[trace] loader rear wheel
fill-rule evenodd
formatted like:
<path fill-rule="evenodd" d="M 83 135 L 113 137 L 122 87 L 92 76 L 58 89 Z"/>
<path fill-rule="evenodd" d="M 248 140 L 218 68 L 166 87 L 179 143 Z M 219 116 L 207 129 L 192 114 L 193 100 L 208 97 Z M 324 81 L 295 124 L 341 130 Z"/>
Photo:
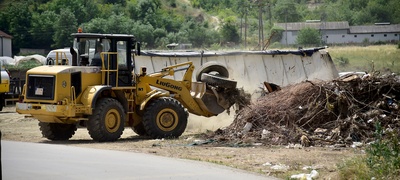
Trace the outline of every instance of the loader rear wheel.
<path fill-rule="evenodd" d="M 102 142 L 116 141 L 122 135 L 124 128 L 125 116 L 123 108 L 121 104 L 117 100 L 110 98 L 105 98 L 99 100 L 95 108 L 93 114 L 89 118 L 87 126 L 88 131 L 93 140 L 97 141 Z"/>
<path fill-rule="evenodd" d="M 196 74 L 196 79 L 197 81 L 201 81 L 201 77 L 203 73 L 215 75 L 217 75 L 221 77 L 224 77 L 229 78 L 229 73 L 227 69 L 223 64 L 213 61 L 203 64 L 197 71 Z"/>
<path fill-rule="evenodd" d="M 159 98 L 151 103 L 146 109 L 144 113 L 143 120 L 143 124 L 147 134 L 153 138 L 175 138 L 180 136 L 186 129 L 187 123 L 188 114 L 183 106 L 176 100 L 172 98 Z"/>
<path fill-rule="evenodd" d="M 236 88 L 237 82 L 232 80 L 230 80 L 226 78 L 214 75 L 203 73 L 201 77 L 201 81 L 213 86 L 216 86 L 224 88 Z"/>
<path fill-rule="evenodd" d="M 77 128 L 76 124 L 67 124 L 53 123 L 39 122 L 39 125 L 42 135 L 46 138 L 50 140 L 57 141 L 63 140 L 67 140 L 71 138 L 74 135 Z"/>

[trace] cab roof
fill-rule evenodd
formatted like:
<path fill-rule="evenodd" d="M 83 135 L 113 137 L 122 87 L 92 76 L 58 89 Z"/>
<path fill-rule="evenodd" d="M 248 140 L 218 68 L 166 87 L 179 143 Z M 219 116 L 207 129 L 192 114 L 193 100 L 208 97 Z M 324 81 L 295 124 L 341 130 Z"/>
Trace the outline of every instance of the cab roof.
<path fill-rule="evenodd" d="M 111 38 L 124 39 L 133 39 L 134 37 L 134 35 L 124 34 L 106 34 L 90 33 L 73 33 L 72 36 L 76 38 L 106 38 L 113 39 Z"/>

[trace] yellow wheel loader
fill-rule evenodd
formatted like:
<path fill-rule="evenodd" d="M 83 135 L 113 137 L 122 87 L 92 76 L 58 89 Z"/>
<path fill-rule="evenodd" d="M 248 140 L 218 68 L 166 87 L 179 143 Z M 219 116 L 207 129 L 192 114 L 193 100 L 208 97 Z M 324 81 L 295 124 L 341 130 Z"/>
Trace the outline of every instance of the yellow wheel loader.
<path fill-rule="evenodd" d="M 189 62 L 169 66 L 162 69 L 158 72 L 148 73 L 146 67 L 135 68 L 134 57 L 140 54 L 140 44 L 135 41 L 134 35 L 115 34 L 73 33 L 74 42 L 70 50 L 72 56 L 71 65 L 47 65 L 29 69 L 26 74 L 26 83 L 19 101 L 16 105 L 16 111 L 21 114 L 28 114 L 39 120 L 40 129 L 44 137 L 51 140 L 67 140 L 73 136 L 78 126 L 87 127 L 89 133 L 94 141 L 115 141 L 120 138 L 126 126 L 131 127 L 137 134 L 154 138 L 169 138 L 178 137 L 185 131 L 188 119 L 189 112 L 197 115 L 209 117 L 218 115 L 235 103 L 228 98 L 230 91 L 236 89 L 236 81 L 228 79 L 228 71 L 222 65 L 213 63 L 203 65 L 196 74 L 197 82 L 191 82 L 194 69 L 193 63 Z M 173 80 L 174 73 L 184 71 L 183 78 L 179 80 Z M 136 68 L 138 72 L 134 72 Z"/>

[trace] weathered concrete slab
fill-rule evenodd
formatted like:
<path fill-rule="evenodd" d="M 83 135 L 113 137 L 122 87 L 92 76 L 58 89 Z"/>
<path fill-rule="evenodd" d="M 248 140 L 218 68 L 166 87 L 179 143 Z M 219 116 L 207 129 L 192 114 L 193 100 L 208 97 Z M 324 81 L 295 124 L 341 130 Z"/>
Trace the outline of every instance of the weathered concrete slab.
<path fill-rule="evenodd" d="M 207 62 L 216 61 L 225 65 L 228 69 L 230 74 L 230 78 L 238 82 L 238 87 L 243 87 L 247 92 L 252 93 L 259 90 L 259 87 L 263 87 L 262 82 L 267 81 L 282 86 L 298 83 L 307 80 L 331 80 L 338 77 L 338 73 L 328 52 L 324 47 L 318 48 L 295 50 L 248 51 L 224 52 L 193 52 L 153 51 L 143 51 L 141 56 L 137 56 L 135 70 L 137 73 L 141 66 L 146 66 L 149 73 L 158 71 L 167 66 L 189 61 L 192 61 L 196 68 Z M 179 71 L 174 77 L 176 79 L 181 79 L 184 73 Z M 195 75 L 192 80 L 195 81 Z"/>

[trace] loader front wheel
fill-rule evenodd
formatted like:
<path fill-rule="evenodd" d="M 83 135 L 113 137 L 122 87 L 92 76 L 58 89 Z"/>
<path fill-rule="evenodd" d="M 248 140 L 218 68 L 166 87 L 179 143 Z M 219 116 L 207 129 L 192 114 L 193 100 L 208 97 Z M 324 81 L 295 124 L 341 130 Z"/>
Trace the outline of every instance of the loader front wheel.
<path fill-rule="evenodd" d="M 53 123 L 39 122 L 39 126 L 42 134 L 43 136 L 44 137 L 50 140 L 57 141 L 63 140 L 67 140 L 71 138 L 74 135 L 77 128 L 76 124 L 69 124 Z"/>
<path fill-rule="evenodd" d="M 99 100 L 95 108 L 93 114 L 89 118 L 87 126 L 89 133 L 93 140 L 101 142 L 105 142 L 116 141 L 122 135 L 124 128 L 125 116 L 123 108 L 121 104 L 117 100 L 110 98 L 105 98 Z"/>
<path fill-rule="evenodd" d="M 175 138 L 180 136 L 186 129 L 187 123 L 188 114 L 183 106 L 176 100 L 172 98 L 159 98 L 151 103 L 146 109 L 144 113 L 143 120 L 143 124 L 146 131 L 148 135 L 155 139 L 160 138 Z"/>

